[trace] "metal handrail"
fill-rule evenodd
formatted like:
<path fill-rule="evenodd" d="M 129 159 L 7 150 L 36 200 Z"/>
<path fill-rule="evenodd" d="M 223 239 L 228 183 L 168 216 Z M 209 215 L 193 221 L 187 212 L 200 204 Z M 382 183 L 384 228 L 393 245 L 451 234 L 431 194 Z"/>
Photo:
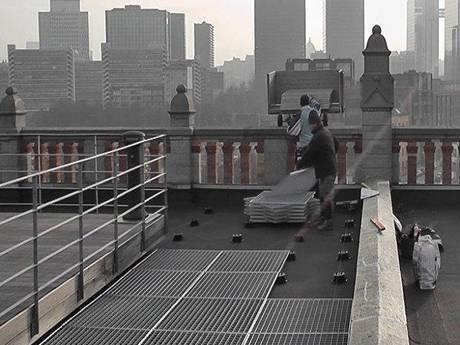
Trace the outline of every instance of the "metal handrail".
<path fill-rule="evenodd" d="M 0 282 L 0 287 L 4 286 L 30 271 L 34 273 L 33 283 L 34 287 L 33 292 L 20 299 L 0 313 L 0 319 L 32 298 L 34 299 L 31 310 L 31 337 L 39 332 L 38 312 L 39 294 L 55 282 L 79 268 L 78 277 L 78 289 L 79 299 L 83 299 L 83 272 L 85 263 L 109 247 L 113 247 L 114 261 L 114 272 L 118 272 L 118 247 L 119 241 L 138 229 L 134 236 L 141 235 L 141 248 L 145 250 L 146 212 L 146 207 L 156 207 L 155 215 L 164 214 L 166 220 L 168 207 L 167 205 L 166 154 L 152 155 L 143 155 L 144 144 L 153 141 L 162 141 L 166 146 L 166 135 L 159 135 L 152 138 L 142 140 L 102 153 L 42 171 L 37 172 L 9 181 L 0 184 L 0 188 L 6 188 L 24 181 L 31 181 L 30 188 L 32 188 L 32 208 L 29 210 L 0 221 L 0 227 L 26 216 L 33 215 L 33 236 L 1 252 L 0 258 L 28 244 L 33 243 L 34 263 Z M 78 177 L 78 189 L 42 204 L 38 188 L 41 182 L 40 176 L 65 169 L 70 167 L 77 168 L 74 172 Z M 70 242 L 42 258 L 38 259 L 38 239 L 76 220 L 79 220 L 79 235 L 77 239 Z M 79 261 L 39 287 L 38 281 L 38 267 L 77 244 L 79 245 Z M 61 202 L 74 196 L 78 196 L 78 213 L 38 233 L 38 213 L 50 206 L 59 206 Z M 112 169 L 110 177 L 97 180 L 98 174 L 107 173 L 106 171 L 90 171 L 96 173 L 96 181 L 83 187 L 83 175 L 85 171 L 81 168 L 86 163 L 110 156 L 112 159 Z M 113 239 L 85 257 L 83 249 L 84 240 L 92 236 L 110 225 L 114 225 L 114 235 Z M 114 208 L 114 217 L 100 225 L 88 231 L 83 232 L 83 217 L 100 209 L 109 206 Z M 98 187 L 112 182 L 113 197 L 100 203 L 97 199 L 95 204 L 84 211 L 85 204 L 83 198 L 84 193 L 93 190 L 97 191 Z M 123 171 L 118 171 L 119 159 L 128 155 L 119 153 L 130 149 L 142 151 L 140 157 L 144 157 L 144 162 L 136 164 Z M 118 231 L 118 219 L 127 215 L 141 208 L 142 215 L 141 219 L 119 236 Z M 128 208 L 119 214 L 118 208 L 123 206 L 117 201 L 136 190 L 140 190 L 142 199 L 134 205 L 128 205 Z M 146 198 L 145 193 L 146 185 L 163 178 L 162 187 L 153 189 L 154 194 Z M 147 171 L 151 178 L 145 179 L 146 167 L 164 161 L 163 171 Z M 134 185 L 129 184 L 130 174 L 140 174 L 141 182 Z M 122 176 L 128 176 L 128 188 L 119 188 L 118 181 Z M 164 205 L 147 205 L 153 200 L 162 196 L 164 199 Z M 145 162 L 145 157 L 155 157 Z M 165 219 L 165 228 L 167 223 Z"/>
<path fill-rule="evenodd" d="M 41 171 L 3 183 L 0 183 L 0 188 L 4 188 L 4 187 L 22 182 L 26 180 L 32 179 L 36 177 L 63 169 L 78 165 L 95 160 L 99 158 L 106 157 L 122 151 L 125 151 L 130 148 L 161 139 L 167 138 L 165 135 L 160 135 L 155 137 L 147 139 L 118 148 L 86 158 L 73 162 L 62 165 L 42 171 Z"/>

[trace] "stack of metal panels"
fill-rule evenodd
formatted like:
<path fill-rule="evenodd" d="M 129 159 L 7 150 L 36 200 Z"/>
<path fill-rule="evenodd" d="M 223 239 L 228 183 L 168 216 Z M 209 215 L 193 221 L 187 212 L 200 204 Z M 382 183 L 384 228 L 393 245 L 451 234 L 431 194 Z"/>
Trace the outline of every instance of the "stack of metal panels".
<path fill-rule="evenodd" d="M 265 191 L 257 196 L 245 199 L 245 215 L 249 218 L 249 222 L 254 223 L 271 223 L 275 224 L 286 223 L 304 223 L 313 215 L 319 211 L 319 200 L 314 198 L 314 192 L 303 192 L 295 194 L 283 195 L 277 194 L 269 191 Z"/>

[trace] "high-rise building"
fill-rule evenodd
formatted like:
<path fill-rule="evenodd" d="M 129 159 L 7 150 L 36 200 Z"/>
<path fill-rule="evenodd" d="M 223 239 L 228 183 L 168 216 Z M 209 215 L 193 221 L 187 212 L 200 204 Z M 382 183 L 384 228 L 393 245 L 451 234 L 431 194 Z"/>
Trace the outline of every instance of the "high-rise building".
<path fill-rule="evenodd" d="M 185 59 L 185 18 L 184 14 L 170 13 L 164 10 L 152 9 L 143 9 L 137 5 L 128 5 L 123 8 L 116 8 L 106 12 L 106 42 L 114 49 L 165 49 L 167 60 Z"/>
<path fill-rule="evenodd" d="M 186 56 L 186 46 L 185 23 L 185 15 L 180 13 L 169 13 L 169 29 L 170 53 L 170 60 L 185 60 Z"/>
<path fill-rule="evenodd" d="M 103 71 L 104 75 L 103 86 L 103 101 L 104 107 L 110 107 L 125 108 L 136 107 L 154 109 L 159 110 L 164 108 L 165 104 L 165 78 L 166 56 L 164 49 L 116 49 L 112 48 L 107 44 L 102 44 Z"/>
<path fill-rule="evenodd" d="M 416 60 L 414 51 L 406 51 L 396 52 L 397 51 L 391 53 L 390 60 L 390 74 L 402 74 L 409 71 L 416 69 Z"/>
<path fill-rule="evenodd" d="M 75 67 L 75 74 L 76 86 L 75 90 L 76 96 L 76 102 L 94 106 L 102 106 L 103 94 L 103 66 L 101 61 L 86 61 L 84 62 L 76 62 Z"/>
<path fill-rule="evenodd" d="M 460 0 L 445 0 L 445 67 L 444 72 L 446 80 L 460 82 Z"/>
<path fill-rule="evenodd" d="M 177 94 L 176 89 L 178 85 L 183 84 L 186 88 L 188 94 L 193 98 L 194 106 L 199 106 L 201 103 L 201 69 L 199 63 L 195 60 L 176 60 L 169 63 L 166 69 L 165 100 L 167 103 L 171 102 L 172 98 Z"/>
<path fill-rule="evenodd" d="M 217 96 L 223 91 L 224 87 L 224 73 L 217 70 L 217 68 L 202 68 L 201 71 L 202 75 L 201 82 L 201 104 L 213 104 Z"/>
<path fill-rule="evenodd" d="M 9 74 L 9 84 L 16 88 L 24 101 L 27 110 L 48 110 L 58 103 L 62 102 L 71 103 L 75 102 L 75 72 L 74 53 L 72 49 L 62 50 L 38 50 L 16 49 L 15 45 L 8 45 L 8 52 Z"/>
<path fill-rule="evenodd" d="M 306 55 L 306 7 L 305 0 L 255 0 L 255 86 L 258 92 L 258 97 L 263 103 L 263 107 L 266 107 L 266 91 L 267 87 L 266 82 L 267 74 L 275 70 L 283 71 L 288 58 L 304 58 Z"/>
<path fill-rule="evenodd" d="M 0 96 L 3 97 L 5 93 L 6 88 L 9 86 L 9 82 L 8 71 L 9 70 L 7 62 L 0 62 Z"/>
<path fill-rule="evenodd" d="M 202 24 L 194 24 L 194 37 L 195 58 L 200 64 L 204 68 L 214 68 L 214 26 L 205 22 L 200 23 Z"/>
<path fill-rule="evenodd" d="M 417 71 L 431 73 L 433 78 L 437 78 L 439 74 L 439 2 L 431 0 L 407 0 L 407 51 L 415 51 L 415 62 Z"/>
<path fill-rule="evenodd" d="M 26 44 L 26 49 L 40 49 L 40 42 L 36 41 L 27 41 Z"/>
<path fill-rule="evenodd" d="M 74 51 L 76 60 L 89 60 L 89 35 L 88 12 L 80 12 L 80 0 L 51 0 L 51 8 L 50 12 L 39 12 L 39 29 L 40 49 L 53 50 L 64 50 L 71 47 Z"/>
<path fill-rule="evenodd" d="M 224 74 L 224 88 L 228 89 L 232 87 L 239 87 L 241 86 L 250 87 L 254 80 L 255 69 L 254 62 L 254 55 L 247 55 L 244 61 L 238 58 L 233 58 L 233 60 L 228 61 L 224 61 L 223 65 L 218 67 L 218 71 L 223 72 Z"/>
<path fill-rule="evenodd" d="M 325 0 L 324 7 L 324 46 L 326 50 L 326 54 L 331 58 L 336 59 L 350 58 L 354 60 L 355 64 L 355 79 L 359 79 L 364 70 L 364 61 L 362 53 L 364 46 L 364 0 Z"/>

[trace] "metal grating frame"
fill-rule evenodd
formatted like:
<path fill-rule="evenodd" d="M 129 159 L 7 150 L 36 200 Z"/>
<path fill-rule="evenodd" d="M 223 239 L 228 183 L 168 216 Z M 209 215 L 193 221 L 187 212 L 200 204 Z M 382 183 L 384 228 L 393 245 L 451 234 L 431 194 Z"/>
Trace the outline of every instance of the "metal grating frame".
<path fill-rule="evenodd" d="M 177 306 L 158 326 L 155 330 L 201 331 L 205 332 L 244 333 L 248 332 L 253 321 L 262 306 L 263 300 L 219 299 L 200 299 L 186 298 L 180 302 Z"/>
<path fill-rule="evenodd" d="M 198 298 L 218 298 L 247 299 L 264 299 L 270 292 L 277 277 L 277 273 L 221 273 L 211 272 L 205 274 L 187 295 L 187 297 Z"/>
<path fill-rule="evenodd" d="M 160 331 L 158 332 L 154 332 L 148 340 L 143 344 L 148 345 L 241 345 L 246 334 L 230 333 L 198 332 L 165 331 Z"/>
<path fill-rule="evenodd" d="M 151 258 L 135 269 L 138 270 L 155 270 L 178 271 L 195 271 L 197 272 L 204 271 L 211 262 L 219 255 L 220 251 L 192 250 L 173 250 L 163 249 L 157 251 Z"/>
<path fill-rule="evenodd" d="M 98 301 L 90 308 L 87 309 L 77 315 L 69 324 L 69 326 L 77 327 L 100 328 L 108 328 L 137 330 L 149 330 L 159 321 L 166 311 L 170 309 L 177 300 L 172 298 L 152 298 L 109 295 Z"/>
<path fill-rule="evenodd" d="M 209 270 L 211 272 L 274 272 L 279 273 L 285 262 L 289 254 L 289 251 L 223 251 L 222 254 Z"/>
<path fill-rule="evenodd" d="M 348 341 L 348 334 L 322 334 L 252 334 L 246 344 L 249 345 L 347 345 Z"/>
<path fill-rule="evenodd" d="M 343 333 L 347 333 L 349 328 L 352 302 L 352 299 L 269 299 L 265 305 L 263 310 L 253 330 L 253 333 Z"/>
<path fill-rule="evenodd" d="M 199 272 L 174 271 L 135 270 L 128 273 L 126 279 L 112 289 L 109 293 L 110 295 L 131 296 L 156 297 L 181 297 L 199 275 Z"/>
<path fill-rule="evenodd" d="M 132 345 L 137 345 L 147 332 L 143 331 L 108 329 L 86 328 L 77 328 L 65 326 L 59 332 L 55 334 L 45 343 L 49 345 L 111 345 L 115 344 Z"/>

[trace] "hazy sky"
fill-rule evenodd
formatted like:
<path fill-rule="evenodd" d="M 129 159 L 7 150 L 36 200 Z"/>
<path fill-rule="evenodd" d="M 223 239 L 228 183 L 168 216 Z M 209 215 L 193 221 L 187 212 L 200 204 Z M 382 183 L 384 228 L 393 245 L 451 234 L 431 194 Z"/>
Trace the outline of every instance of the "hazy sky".
<path fill-rule="evenodd" d="M 243 57 L 247 54 L 252 54 L 254 49 L 253 0 L 81 0 L 82 11 L 88 11 L 90 19 L 90 49 L 94 51 L 95 60 L 100 58 L 100 43 L 105 40 L 105 10 L 115 7 L 122 7 L 126 4 L 139 4 L 145 8 L 156 8 L 186 13 L 187 37 L 187 53 L 189 57 L 193 57 L 193 23 L 205 21 L 212 23 L 215 27 L 216 51 L 216 65 L 235 56 Z M 25 41 L 38 41 L 38 11 L 49 11 L 49 0 L 0 0 L 0 59 L 6 59 L 6 44 L 13 43 L 20 48 L 25 47 Z M 373 24 L 380 24 L 386 37 L 391 50 L 406 50 L 406 0 L 366 0 L 366 37 L 370 34 Z M 322 49 L 323 25 L 323 0 L 307 0 L 307 39 L 310 35 L 317 49 Z M 443 42 L 441 41 L 441 52 L 443 49 Z"/>

